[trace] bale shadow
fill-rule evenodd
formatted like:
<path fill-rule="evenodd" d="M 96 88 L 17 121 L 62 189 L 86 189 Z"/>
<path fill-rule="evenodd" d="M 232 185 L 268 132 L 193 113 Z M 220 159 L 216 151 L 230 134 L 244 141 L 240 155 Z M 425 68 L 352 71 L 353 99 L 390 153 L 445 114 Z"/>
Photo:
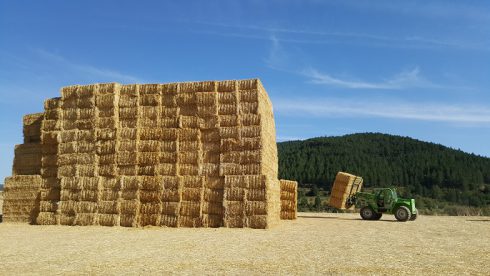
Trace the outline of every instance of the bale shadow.
<path fill-rule="evenodd" d="M 361 218 L 351 218 L 333 217 L 328 217 L 310 216 L 298 216 L 298 218 L 316 219 L 333 219 L 338 220 L 355 221 L 363 221 L 363 219 Z M 399 221 L 393 220 L 377 220 L 380 222 L 397 222 Z"/>
<path fill-rule="evenodd" d="M 476 222 L 490 222 L 490 219 L 468 219 L 465 221 Z"/>

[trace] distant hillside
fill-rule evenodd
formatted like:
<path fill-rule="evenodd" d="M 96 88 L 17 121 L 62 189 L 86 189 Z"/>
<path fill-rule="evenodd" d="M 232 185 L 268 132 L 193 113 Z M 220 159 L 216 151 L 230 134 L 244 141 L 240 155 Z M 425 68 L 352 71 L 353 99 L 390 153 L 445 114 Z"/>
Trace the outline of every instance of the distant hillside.
<path fill-rule="evenodd" d="M 293 141 L 278 143 L 280 177 L 286 179 L 293 179 L 299 181 L 301 187 L 307 184 L 315 184 L 325 190 L 329 190 L 337 172 L 344 171 L 363 176 L 366 187 L 377 187 L 392 186 L 401 187 L 408 196 L 420 196 L 467 206 L 483 206 L 490 205 L 490 159 L 456 150 L 440 145 L 421 141 L 406 137 L 375 133 L 364 133 L 335 137 L 328 137 L 314 138 L 302 141 Z"/>

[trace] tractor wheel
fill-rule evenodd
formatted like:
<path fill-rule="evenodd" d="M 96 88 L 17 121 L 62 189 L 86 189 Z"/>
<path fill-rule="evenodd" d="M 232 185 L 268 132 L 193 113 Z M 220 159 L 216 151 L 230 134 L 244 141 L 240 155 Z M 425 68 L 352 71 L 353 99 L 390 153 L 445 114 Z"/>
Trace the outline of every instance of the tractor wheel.
<path fill-rule="evenodd" d="M 411 218 L 411 214 L 410 210 L 406 207 L 404 206 L 400 206 L 395 212 L 395 218 L 399 221 L 405 222 L 409 220 Z"/>
<path fill-rule="evenodd" d="M 412 221 L 416 220 L 417 216 L 417 214 L 412 214 L 410 218 L 410 221 Z"/>
<path fill-rule="evenodd" d="M 374 210 L 370 207 L 368 206 L 364 206 L 366 207 L 361 208 L 360 213 L 361 218 L 365 220 L 372 220 L 374 218 L 375 214 Z"/>
<path fill-rule="evenodd" d="M 375 214 L 372 219 L 375 220 L 380 220 L 381 216 L 382 218 L 382 213 L 375 213 Z"/>

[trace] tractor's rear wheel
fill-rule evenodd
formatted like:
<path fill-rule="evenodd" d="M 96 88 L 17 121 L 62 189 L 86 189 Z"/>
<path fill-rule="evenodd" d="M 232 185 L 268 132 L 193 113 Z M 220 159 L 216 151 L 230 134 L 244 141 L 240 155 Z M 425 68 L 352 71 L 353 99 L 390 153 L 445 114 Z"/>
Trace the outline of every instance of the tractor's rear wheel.
<path fill-rule="evenodd" d="M 382 218 L 382 213 L 375 213 L 374 218 L 373 216 L 373 220 L 380 220 L 381 216 Z"/>
<path fill-rule="evenodd" d="M 400 206 L 395 212 L 395 218 L 399 221 L 405 222 L 409 220 L 410 219 L 412 214 L 408 208 L 404 206 Z"/>
<path fill-rule="evenodd" d="M 361 218 L 365 220 L 372 220 L 374 218 L 375 214 L 374 210 L 369 206 L 364 206 L 366 207 L 361 208 L 360 213 Z"/>

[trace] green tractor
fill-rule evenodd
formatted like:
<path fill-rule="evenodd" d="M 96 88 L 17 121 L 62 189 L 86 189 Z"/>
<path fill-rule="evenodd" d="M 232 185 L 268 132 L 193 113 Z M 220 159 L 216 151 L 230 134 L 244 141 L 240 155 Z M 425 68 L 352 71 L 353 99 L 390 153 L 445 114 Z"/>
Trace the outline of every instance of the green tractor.
<path fill-rule="evenodd" d="M 365 220 L 379 220 L 382 216 L 383 213 L 389 214 L 393 214 L 398 221 L 404 222 L 410 220 L 416 220 L 418 212 L 415 206 L 415 199 L 405 199 L 397 197 L 396 188 L 375 188 L 372 193 L 362 192 L 357 192 L 355 193 L 347 199 L 346 205 L 349 206 L 355 205 L 361 207 L 360 212 L 360 216 Z"/>

